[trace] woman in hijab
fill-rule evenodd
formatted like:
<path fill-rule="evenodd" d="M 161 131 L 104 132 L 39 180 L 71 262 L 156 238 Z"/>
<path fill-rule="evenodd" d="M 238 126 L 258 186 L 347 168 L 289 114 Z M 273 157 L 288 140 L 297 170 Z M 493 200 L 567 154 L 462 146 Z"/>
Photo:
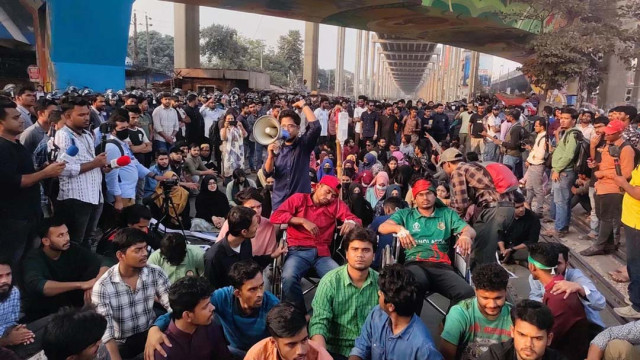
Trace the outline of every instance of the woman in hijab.
<path fill-rule="evenodd" d="M 370 203 L 372 207 L 375 207 L 378 202 L 379 201 L 384 198 L 387 188 L 389 184 L 389 177 L 387 173 L 381 170 L 375 177 L 374 182 L 371 187 L 368 188 L 366 192 L 366 200 Z"/>
<path fill-rule="evenodd" d="M 177 228 L 180 224 L 180 218 L 182 221 L 182 226 L 186 228 L 190 228 L 188 212 L 184 213 L 188 203 L 189 192 L 177 184 L 171 187 L 169 194 L 173 204 L 170 203 L 168 214 L 163 214 L 164 208 L 164 204 L 167 199 L 165 200 L 163 182 L 158 182 L 153 196 L 154 200 L 152 207 L 151 205 L 152 214 L 158 219 L 165 215 L 167 216 L 164 222 L 165 227 Z M 167 178 L 178 180 L 178 175 L 172 171 L 168 171 L 163 175 Z"/>
<path fill-rule="evenodd" d="M 396 184 L 388 185 L 385 195 L 383 199 L 380 199 L 374 208 L 374 216 L 380 216 L 385 215 L 384 210 L 384 200 L 385 200 L 391 197 L 396 197 L 402 199 L 402 194 L 401 187 Z M 406 208 L 406 202 L 402 201 L 404 202 Z"/>
<path fill-rule="evenodd" d="M 317 162 L 314 165 L 313 169 L 317 171 L 318 169 L 319 171 L 320 166 L 324 161 L 326 157 L 327 159 L 328 153 L 328 152 L 324 150 L 322 150 L 319 154 Z"/>
<path fill-rule="evenodd" d="M 327 157 L 323 161 L 317 171 L 317 179 L 318 183 L 325 175 L 331 175 L 336 176 L 335 171 L 333 163 L 333 161 Z"/>
<path fill-rule="evenodd" d="M 360 167 L 360 172 L 364 172 L 365 171 L 370 170 L 377 161 L 377 159 L 375 155 L 371 153 L 367 153 L 364 157 L 364 159 Z"/>
<path fill-rule="evenodd" d="M 345 160 L 343 163 L 343 173 L 342 171 L 343 176 L 348 176 L 352 180 L 354 179 L 356 175 L 355 164 L 352 160 Z"/>
<path fill-rule="evenodd" d="M 365 200 L 364 196 L 363 189 L 359 184 L 354 182 L 350 185 L 349 190 L 349 198 L 348 202 L 349 208 L 353 214 L 362 220 L 362 225 L 365 227 L 369 225 L 373 220 L 373 210 L 370 204 Z"/>
<path fill-rule="evenodd" d="M 392 154 L 392 156 L 396 158 L 398 163 L 398 166 L 407 165 L 408 163 L 406 160 L 405 154 L 400 151 L 394 151 Z"/>
<path fill-rule="evenodd" d="M 356 179 L 356 182 L 360 183 L 362 187 L 362 188 L 366 190 L 370 185 L 373 182 L 374 178 L 371 172 L 372 171 L 365 171 L 359 175 Z"/>
<path fill-rule="evenodd" d="M 357 163 L 356 155 L 352 155 L 354 154 L 347 156 L 346 160 L 344 161 L 350 161 L 353 163 L 353 167 L 356 174 L 358 174 L 359 173 Z"/>
<path fill-rule="evenodd" d="M 200 189 L 195 201 L 196 211 L 196 215 L 192 222 L 191 231 L 214 231 L 221 228 L 230 209 L 230 205 L 226 196 L 218 187 L 216 176 L 208 175 L 203 178 Z"/>
<path fill-rule="evenodd" d="M 395 156 L 391 156 L 388 161 L 386 165 L 384 170 L 388 175 L 390 180 L 390 184 L 394 184 L 399 173 L 398 166 L 399 166 L 399 162 L 397 158 Z"/>

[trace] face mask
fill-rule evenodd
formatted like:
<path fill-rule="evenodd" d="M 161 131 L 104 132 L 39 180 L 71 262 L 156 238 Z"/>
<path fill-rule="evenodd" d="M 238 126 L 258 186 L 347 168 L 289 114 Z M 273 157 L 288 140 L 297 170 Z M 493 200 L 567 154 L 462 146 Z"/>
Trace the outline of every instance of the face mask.
<path fill-rule="evenodd" d="M 115 135 L 118 139 L 123 140 L 127 139 L 129 137 L 129 133 L 128 129 L 124 129 L 126 130 L 117 130 Z"/>
<path fill-rule="evenodd" d="M 376 185 L 377 189 L 380 190 L 386 190 L 387 188 L 387 186 L 385 185 Z"/>
<path fill-rule="evenodd" d="M 167 166 L 162 166 L 159 164 L 157 164 L 158 168 L 163 171 L 169 168 L 168 164 Z"/>
<path fill-rule="evenodd" d="M 273 184 L 267 184 L 269 185 L 265 185 L 265 189 L 268 191 L 273 191 Z"/>

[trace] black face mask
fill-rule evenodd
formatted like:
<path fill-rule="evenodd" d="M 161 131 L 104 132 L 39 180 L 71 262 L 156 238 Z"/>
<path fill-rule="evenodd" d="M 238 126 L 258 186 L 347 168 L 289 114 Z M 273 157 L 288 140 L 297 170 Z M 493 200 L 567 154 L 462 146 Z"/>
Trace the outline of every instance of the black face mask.
<path fill-rule="evenodd" d="M 165 167 L 164 167 L 159 164 L 157 164 L 158 169 L 159 169 L 163 171 L 168 169 L 169 167 L 169 165 L 168 165 Z"/>
<path fill-rule="evenodd" d="M 273 184 L 267 184 L 266 186 L 265 184 L 265 189 L 268 191 L 273 191 Z"/>
<path fill-rule="evenodd" d="M 118 139 L 123 140 L 127 139 L 129 137 L 129 133 L 128 129 L 124 129 L 126 130 L 116 130 L 116 134 L 115 135 Z"/>

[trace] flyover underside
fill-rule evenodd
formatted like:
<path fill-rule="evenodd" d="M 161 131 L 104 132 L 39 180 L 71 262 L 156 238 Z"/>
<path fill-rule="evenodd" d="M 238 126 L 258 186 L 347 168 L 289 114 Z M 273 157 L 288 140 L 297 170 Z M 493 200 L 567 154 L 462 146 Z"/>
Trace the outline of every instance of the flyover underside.
<path fill-rule="evenodd" d="M 473 50 L 502 57 L 521 62 L 528 57 L 521 47 L 533 33 L 526 30 L 503 24 L 496 14 L 506 7 L 502 0 L 456 0 L 446 1 L 432 0 L 412 1 L 382 0 L 200 0 L 164 0 L 175 2 L 260 14 L 372 31 L 382 36 L 392 36 L 398 38 L 440 43 Z"/>
<path fill-rule="evenodd" d="M 406 94 L 412 94 L 419 86 L 428 72 L 429 65 L 432 61 L 437 44 L 428 42 L 404 39 L 400 39 L 395 37 L 379 33 L 377 42 L 380 46 L 382 50 L 383 60 L 386 64 L 388 71 L 396 85 Z"/>

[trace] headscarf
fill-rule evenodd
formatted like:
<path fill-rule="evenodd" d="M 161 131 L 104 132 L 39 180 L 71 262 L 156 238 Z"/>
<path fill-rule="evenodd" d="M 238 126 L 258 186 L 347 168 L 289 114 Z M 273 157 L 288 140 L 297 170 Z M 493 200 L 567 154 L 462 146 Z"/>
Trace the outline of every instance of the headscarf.
<path fill-rule="evenodd" d="M 374 190 L 375 195 L 376 199 L 381 200 L 379 199 L 383 198 L 386 193 L 387 188 L 389 184 L 389 177 L 387 173 L 383 171 L 380 171 L 375 177 L 374 181 L 371 185 L 371 186 Z M 378 187 L 379 185 L 384 186 L 384 189 L 379 189 Z"/>
<path fill-rule="evenodd" d="M 398 167 L 400 167 L 402 165 L 406 165 L 408 164 L 404 158 L 405 156 L 403 155 L 405 154 L 400 151 L 394 151 L 392 154 L 392 156 L 396 158 L 398 162 Z"/>
<path fill-rule="evenodd" d="M 394 191 L 398 191 L 399 195 L 397 196 L 400 198 L 402 198 L 402 190 L 400 186 L 396 184 L 392 184 L 388 186 L 386 190 L 385 199 L 392 197 L 393 190 Z"/>
<path fill-rule="evenodd" d="M 318 157 L 318 158 L 317 162 L 314 167 L 315 170 L 318 170 L 318 165 L 316 164 L 322 164 L 325 159 L 328 155 L 328 154 L 325 150 L 321 151 Z"/>
<path fill-rule="evenodd" d="M 169 215 L 173 224 L 179 224 L 178 219 L 181 214 L 187 205 L 188 201 L 189 192 L 180 186 L 176 185 L 171 189 L 170 196 L 175 206 L 169 206 Z M 162 182 L 158 182 L 155 190 L 156 196 L 154 202 L 161 210 L 163 209 L 164 197 Z M 164 173 L 165 177 L 169 178 L 174 177 L 178 177 L 176 173 L 172 171 L 168 171 Z"/>
<path fill-rule="evenodd" d="M 376 162 L 371 168 L 372 175 L 375 177 L 379 173 L 383 171 L 384 170 L 384 166 L 379 162 Z"/>
<path fill-rule="evenodd" d="M 364 158 L 364 160 L 361 167 L 362 167 L 361 171 L 365 171 L 370 170 L 377 161 L 377 159 L 375 155 L 371 153 L 367 153 Z"/>
<path fill-rule="evenodd" d="M 318 183 L 325 175 L 331 175 L 335 176 L 335 170 L 332 159 L 326 158 L 322 161 L 322 162 L 320 166 L 317 170 L 317 179 Z M 327 171 L 325 171 L 325 166 L 326 164 L 330 165 L 330 169 Z"/>
<path fill-rule="evenodd" d="M 353 167 L 356 173 L 358 173 L 358 171 L 357 160 L 356 155 L 350 154 L 352 155 L 348 155 L 345 161 L 349 161 L 353 162 Z"/>
<path fill-rule="evenodd" d="M 366 188 L 370 185 L 374 178 L 371 172 L 372 171 L 367 170 L 362 173 L 356 178 L 356 182 L 358 182 Z"/>
<path fill-rule="evenodd" d="M 370 204 L 365 199 L 364 189 L 357 183 L 352 183 L 349 187 L 349 207 L 352 213 L 362 220 L 363 226 L 367 226 L 372 222 L 373 218 L 373 210 Z M 357 187 L 361 190 L 359 195 L 354 195 L 354 191 Z"/>
<path fill-rule="evenodd" d="M 210 180 L 216 180 L 216 177 L 211 175 L 206 175 L 202 180 L 200 187 L 200 191 L 196 198 L 196 217 L 206 220 L 207 222 L 211 222 L 211 216 L 222 217 L 226 217 L 230 209 L 230 205 L 226 196 L 220 189 L 218 185 L 216 191 L 210 191 L 208 188 L 208 184 Z"/>

